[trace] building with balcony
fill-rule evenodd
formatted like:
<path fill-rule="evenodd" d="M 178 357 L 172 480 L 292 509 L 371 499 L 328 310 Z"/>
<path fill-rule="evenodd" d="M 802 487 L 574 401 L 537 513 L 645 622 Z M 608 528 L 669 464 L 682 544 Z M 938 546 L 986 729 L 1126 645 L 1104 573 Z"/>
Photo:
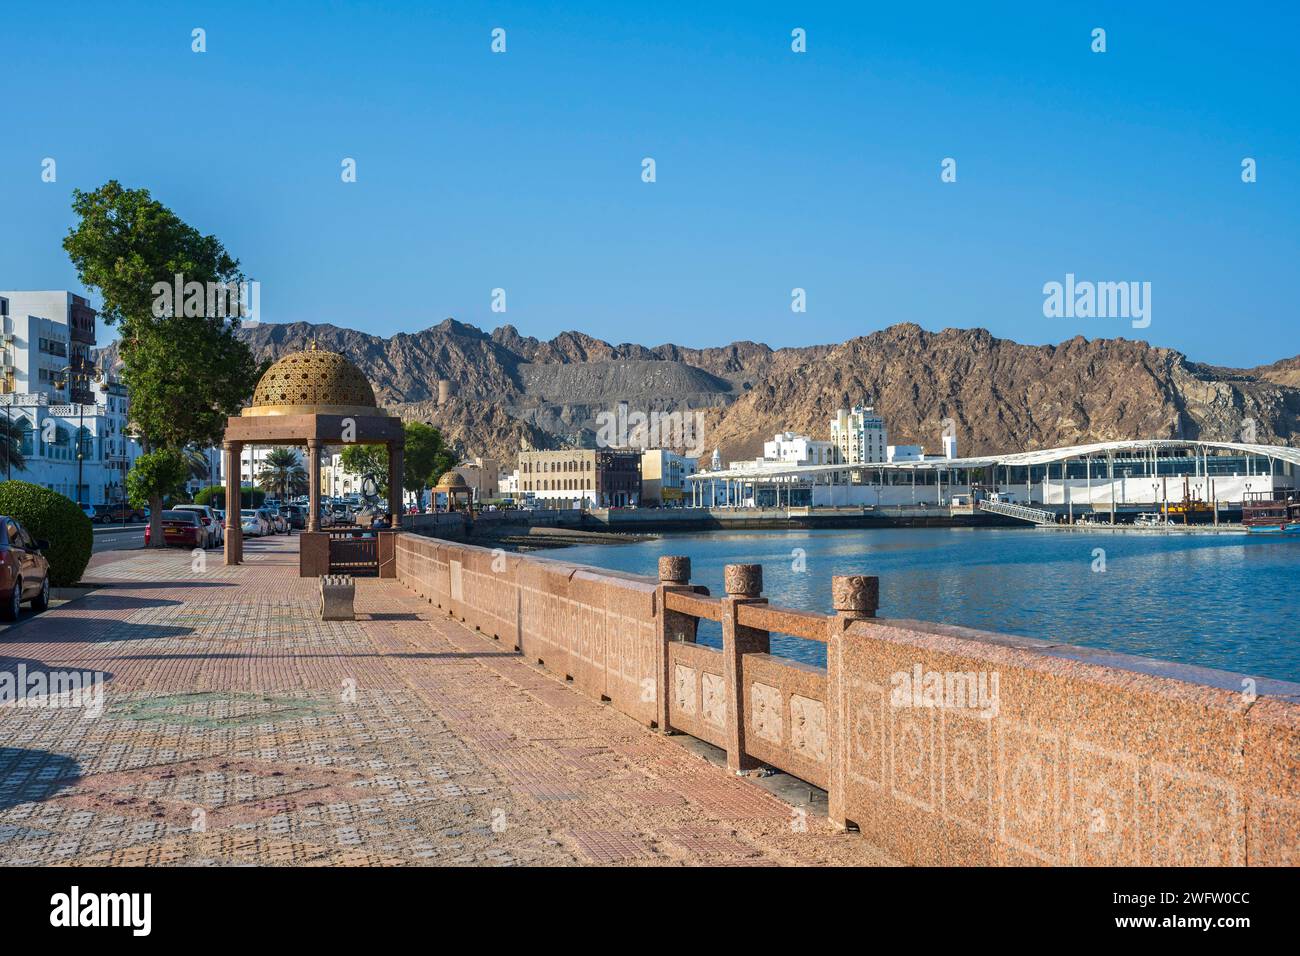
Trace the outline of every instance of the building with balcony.
<path fill-rule="evenodd" d="M 93 363 L 93 351 L 96 341 L 95 312 L 84 297 L 67 291 L 0 291 L 0 394 L 45 394 L 53 400 L 93 405 L 97 400 L 87 376 L 69 375 L 67 369 L 89 369 Z"/>
<path fill-rule="evenodd" d="M 887 432 L 883 418 L 876 414 L 872 406 L 856 405 L 849 409 L 839 409 L 835 417 L 830 422 L 831 441 L 837 448 L 841 461 L 850 464 L 855 464 L 886 461 Z"/>

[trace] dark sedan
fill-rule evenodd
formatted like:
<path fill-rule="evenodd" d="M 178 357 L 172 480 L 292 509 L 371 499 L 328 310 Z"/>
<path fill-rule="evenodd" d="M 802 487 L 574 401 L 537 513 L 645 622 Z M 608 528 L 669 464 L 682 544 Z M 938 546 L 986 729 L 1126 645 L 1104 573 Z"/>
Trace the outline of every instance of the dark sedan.
<path fill-rule="evenodd" d="M 47 541 L 33 539 L 15 518 L 0 516 L 0 619 L 9 621 L 16 620 L 20 613 L 22 603 L 29 601 L 34 612 L 42 612 L 48 607 L 50 591 L 49 564 L 43 553 L 50 546 Z"/>

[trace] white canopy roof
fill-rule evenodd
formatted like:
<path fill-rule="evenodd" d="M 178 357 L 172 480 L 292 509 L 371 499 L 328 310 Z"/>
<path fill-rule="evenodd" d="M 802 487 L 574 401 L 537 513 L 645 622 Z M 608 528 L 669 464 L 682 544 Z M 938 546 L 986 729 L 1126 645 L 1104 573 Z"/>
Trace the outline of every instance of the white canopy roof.
<path fill-rule="evenodd" d="M 1109 457 L 1121 452 L 1177 450 L 1193 448 L 1198 451 L 1223 450 L 1266 457 L 1300 466 L 1300 449 L 1289 446 L 1173 439 L 1141 439 L 1097 443 L 979 457 L 871 463 L 860 464 L 806 465 L 772 462 L 739 463 L 721 471 L 701 472 L 687 476 L 687 480 L 757 479 L 821 474 L 854 470 L 919 470 L 923 471 L 980 468 L 997 465 L 1010 466 L 1043 465 L 1071 459 L 1089 457 Z"/>

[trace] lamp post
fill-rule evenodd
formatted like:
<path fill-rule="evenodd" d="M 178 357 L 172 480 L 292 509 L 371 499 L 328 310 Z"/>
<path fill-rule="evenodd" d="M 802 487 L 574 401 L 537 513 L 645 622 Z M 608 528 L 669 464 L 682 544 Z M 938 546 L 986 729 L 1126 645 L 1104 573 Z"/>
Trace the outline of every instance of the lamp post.
<path fill-rule="evenodd" d="M 73 382 L 80 380 L 99 382 L 103 378 L 99 367 L 88 366 L 83 359 L 60 370 L 58 374 L 62 377 L 55 380 L 56 387 L 63 389 Z M 83 484 L 84 466 L 84 446 L 83 442 L 84 424 L 84 402 L 78 399 L 78 422 L 77 445 L 78 478 L 76 495 L 78 506 L 86 507 L 86 503 L 81 501 Z"/>

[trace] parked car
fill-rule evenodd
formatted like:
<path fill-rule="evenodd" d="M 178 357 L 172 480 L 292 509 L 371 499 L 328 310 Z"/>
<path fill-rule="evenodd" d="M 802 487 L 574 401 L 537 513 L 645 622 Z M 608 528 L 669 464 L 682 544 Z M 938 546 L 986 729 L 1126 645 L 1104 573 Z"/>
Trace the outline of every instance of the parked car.
<path fill-rule="evenodd" d="M 287 519 L 283 516 L 278 507 L 264 507 L 261 510 L 263 511 L 270 527 L 270 533 L 279 534 L 289 534 L 289 527 Z"/>
<path fill-rule="evenodd" d="M 174 510 L 193 511 L 199 515 L 205 531 L 205 542 L 203 547 L 218 547 L 223 541 L 223 530 L 217 519 L 214 510 L 208 505 L 184 504 L 175 506 Z"/>
<path fill-rule="evenodd" d="M 283 511 L 291 527 L 300 530 L 305 530 L 307 524 L 308 508 L 304 506 L 295 504 L 285 506 Z"/>
<path fill-rule="evenodd" d="M 15 518 L 0 517 L 0 619 L 11 621 L 17 619 L 23 602 L 29 601 L 33 612 L 43 612 L 49 605 L 49 564 L 43 553 L 49 546 L 49 541 L 32 539 Z"/>
<path fill-rule="evenodd" d="M 197 512 L 185 510 L 169 509 L 161 512 L 161 520 L 165 544 L 197 548 L 206 547 L 207 532 Z M 149 546 L 151 542 L 151 526 L 145 526 L 145 545 Z"/>
<path fill-rule="evenodd" d="M 258 509 L 244 509 L 240 511 L 241 533 L 246 536 L 262 536 L 270 533 L 270 526 L 264 512 Z"/>
<path fill-rule="evenodd" d="M 124 503 L 118 503 L 104 508 L 104 520 L 110 523 L 122 523 L 143 521 L 147 516 L 147 509 L 139 509 Z"/>
<path fill-rule="evenodd" d="M 87 505 L 82 505 L 81 509 L 92 524 L 98 523 L 100 519 L 99 514 L 93 506 Z"/>

